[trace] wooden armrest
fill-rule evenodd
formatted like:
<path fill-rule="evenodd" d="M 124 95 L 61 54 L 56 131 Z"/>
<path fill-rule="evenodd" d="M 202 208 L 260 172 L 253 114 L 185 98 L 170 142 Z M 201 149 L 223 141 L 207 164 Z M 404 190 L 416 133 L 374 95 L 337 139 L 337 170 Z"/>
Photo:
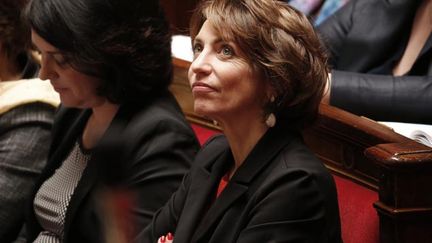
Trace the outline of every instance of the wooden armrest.
<path fill-rule="evenodd" d="M 397 143 L 379 144 L 365 150 L 365 155 L 372 160 L 378 165 L 380 173 L 379 188 L 379 201 L 373 205 L 377 210 L 380 218 L 381 242 L 431 242 L 432 238 L 432 195 L 431 191 L 432 183 L 432 149 L 421 144 L 412 141 L 405 143 Z"/>

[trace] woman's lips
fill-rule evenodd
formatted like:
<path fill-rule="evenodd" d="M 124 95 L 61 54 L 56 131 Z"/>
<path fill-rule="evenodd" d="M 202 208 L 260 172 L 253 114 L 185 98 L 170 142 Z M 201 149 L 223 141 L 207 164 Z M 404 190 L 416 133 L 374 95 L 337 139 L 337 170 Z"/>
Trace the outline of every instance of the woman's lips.
<path fill-rule="evenodd" d="M 199 81 L 192 84 L 192 92 L 194 93 L 201 92 L 206 93 L 211 92 L 215 92 L 216 90 L 216 89 L 209 85 L 203 82 L 199 82 Z"/>

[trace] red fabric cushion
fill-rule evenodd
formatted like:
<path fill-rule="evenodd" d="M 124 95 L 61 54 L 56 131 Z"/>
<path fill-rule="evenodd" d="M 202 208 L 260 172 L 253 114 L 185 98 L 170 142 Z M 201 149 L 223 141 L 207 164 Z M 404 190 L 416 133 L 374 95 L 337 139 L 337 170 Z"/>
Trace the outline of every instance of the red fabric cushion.
<path fill-rule="evenodd" d="M 337 188 L 342 231 L 342 236 L 344 243 L 379 243 L 379 225 L 378 216 L 372 204 L 378 200 L 378 196 L 377 192 L 370 190 L 355 183 L 347 179 L 334 175 L 333 174 Z"/>
<path fill-rule="evenodd" d="M 334 177 L 338 193 L 339 206 L 341 221 L 343 243 L 379 243 L 379 235 L 378 216 L 372 204 L 378 200 L 377 192 L 375 192 L 359 185 L 347 179 L 334 175 Z M 220 133 L 220 131 L 212 130 L 192 123 L 191 125 L 200 143 L 203 144 L 212 136 Z"/>
<path fill-rule="evenodd" d="M 222 133 L 220 131 L 214 130 L 195 124 L 192 123 L 191 126 L 195 133 L 201 145 L 205 143 L 208 139 L 214 135 Z"/>

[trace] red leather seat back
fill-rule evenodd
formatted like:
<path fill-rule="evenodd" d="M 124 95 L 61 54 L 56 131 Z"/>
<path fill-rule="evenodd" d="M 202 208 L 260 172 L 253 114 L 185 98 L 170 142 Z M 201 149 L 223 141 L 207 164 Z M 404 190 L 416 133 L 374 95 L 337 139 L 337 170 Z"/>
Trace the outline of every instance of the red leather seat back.
<path fill-rule="evenodd" d="M 371 190 L 342 177 L 334 175 L 334 177 L 337 188 L 342 231 L 342 236 L 344 243 L 379 243 L 379 221 L 377 213 L 373 205 L 374 202 L 378 201 L 378 196 L 377 192 Z"/>
<path fill-rule="evenodd" d="M 195 133 L 201 145 L 203 145 L 208 139 L 214 135 L 221 133 L 215 130 L 209 129 L 199 125 L 195 124 L 192 123 L 191 126 Z"/>

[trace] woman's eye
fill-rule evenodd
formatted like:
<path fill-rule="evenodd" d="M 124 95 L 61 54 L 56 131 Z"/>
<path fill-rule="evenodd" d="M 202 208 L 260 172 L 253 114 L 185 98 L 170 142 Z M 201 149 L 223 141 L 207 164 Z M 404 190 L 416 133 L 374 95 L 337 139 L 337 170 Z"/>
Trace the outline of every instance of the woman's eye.
<path fill-rule="evenodd" d="M 194 54 L 198 53 L 202 51 L 202 46 L 199 44 L 195 44 L 193 47 L 193 52 Z"/>
<path fill-rule="evenodd" d="M 224 46 L 222 49 L 222 54 L 225 56 L 233 56 L 234 54 L 234 53 L 231 47 L 227 46 Z"/>
<path fill-rule="evenodd" d="M 56 54 L 51 54 L 51 57 L 56 64 L 60 67 L 64 67 L 66 66 L 68 62 L 66 57 L 65 56 L 61 54 L 55 53 Z"/>
<path fill-rule="evenodd" d="M 57 65 L 62 66 L 66 64 L 66 61 L 63 59 L 56 58 L 55 61 Z"/>

